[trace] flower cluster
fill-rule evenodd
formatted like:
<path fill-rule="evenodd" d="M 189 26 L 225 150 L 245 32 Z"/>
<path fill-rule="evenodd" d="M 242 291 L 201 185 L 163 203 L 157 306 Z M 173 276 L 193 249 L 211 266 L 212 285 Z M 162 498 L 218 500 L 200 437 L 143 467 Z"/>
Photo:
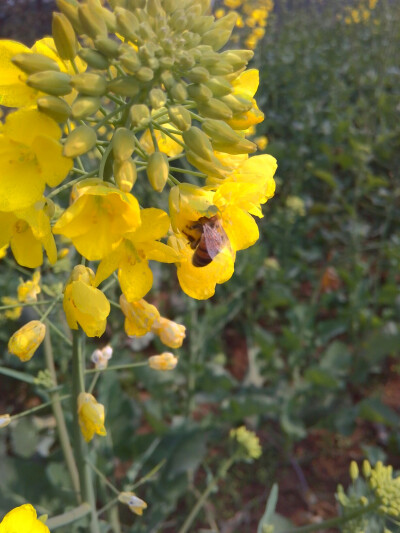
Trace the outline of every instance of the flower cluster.
<path fill-rule="evenodd" d="M 258 42 L 265 36 L 265 29 L 269 16 L 274 8 L 274 4 L 273 0 L 223 0 L 214 11 L 216 18 L 222 17 L 228 13 L 233 11 L 237 13 L 238 17 L 236 23 L 237 32 L 232 37 L 232 42 L 243 43 L 248 48 L 252 50 L 256 49 Z"/>
<path fill-rule="evenodd" d="M 345 6 L 345 12 L 343 16 L 344 22 L 349 25 L 354 24 L 358 24 L 367 22 L 371 18 L 371 14 L 375 8 L 379 0 L 358 0 L 354 6 Z"/>

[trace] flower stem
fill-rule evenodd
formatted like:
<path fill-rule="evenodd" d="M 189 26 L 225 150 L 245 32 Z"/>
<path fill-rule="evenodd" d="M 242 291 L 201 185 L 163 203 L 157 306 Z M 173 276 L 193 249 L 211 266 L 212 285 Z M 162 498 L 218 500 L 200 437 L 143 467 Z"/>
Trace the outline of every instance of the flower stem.
<path fill-rule="evenodd" d="M 71 480 L 78 502 L 81 503 L 81 493 L 78 470 L 73 453 L 71 444 L 61 403 L 62 398 L 57 390 L 50 393 L 52 401 L 52 408 L 54 416 L 56 420 L 59 439 Z M 54 361 L 53 351 L 51 342 L 50 331 L 47 330 L 43 344 L 46 363 L 47 368 L 53 381 L 54 387 L 57 387 L 57 376 Z"/>
<path fill-rule="evenodd" d="M 69 524 L 78 520 L 82 518 L 91 512 L 91 509 L 89 503 L 82 503 L 80 506 L 60 515 L 50 518 L 47 520 L 46 524 L 51 531 Z"/>
<path fill-rule="evenodd" d="M 124 365 L 118 365 L 110 366 L 100 370 L 95 368 L 94 369 L 90 369 L 85 371 L 85 374 L 98 373 L 107 372 L 105 371 L 121 370 L 135 368 L 135 367 L 148 366 L 148 362 L 147 361 L 143 361 L 143 362 L 132 363 Z"/>
<path fill-rule="evenodd" d="M 220 478 L 224 476 L 237 458 L 234 456 L 225 461 L 220 468 L 213 480 L 209 484 L 201 496 L 197 501 L 195 505 L 183 524 L 178 533 L 187 533 L 197 515 L 201 508 L 204 504 L 209 496 L 211 492 L 217 484 Z"/>
<path fill-rule="evenodd" d="M 23 411 L 15 415 L 11 415 L 11 420 L 14 421 L 25 416 L 27 416 L 53 405 L 53 401 L 49 401 Z M 70 395 L 65 395 L 61 397 L 59 397 L 59 402 L 60 402 L 68 398 L 70 398 Z"/>
<path fill-rule="evenodd" d="M 87 445 L 84 441 L 80 430 L 77 403 L 78 397 L 81 392 L 85 392 L 84 377 L 84 364 L 82 344 L 82 335 L 80 331 L 73 331 L 73 405 L 72 403 L 74 422 L 74 446 L 75 456 L 77 463 L 80 481 L 82 499 L 90 504 L 91 508 L 91 516 L 90 533 L 99 533 L 99 526 L 97 516 L 92 474 L 89 466 L 86 462 L 88 451 Z"/>

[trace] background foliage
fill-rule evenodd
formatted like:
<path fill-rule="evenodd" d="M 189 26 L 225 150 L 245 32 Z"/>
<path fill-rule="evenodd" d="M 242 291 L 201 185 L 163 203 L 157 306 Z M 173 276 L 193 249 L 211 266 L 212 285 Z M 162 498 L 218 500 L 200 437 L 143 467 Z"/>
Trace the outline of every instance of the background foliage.
<path fill-rule="evenodd" d="M 306 497 L 310 482 L 318 500 L 337 483 L 335 468 L 327 471 L 334 483 L 321 488 L 313 470 L 321 467 L 321 457 L 336 457 L 336 466 L 348 484 L 340 465 L 352 459 L 389 459 L 395 466 L 400 444 L 397 354 L 400 341 L 399 150 L 400 4 L 380 0 L 367 21 L 346 24 L 344 6 L 334 1 L 295 3 L 278 2 L 268 20 L 265 37 L 258 44 L 254 65 L 261 70 L 261 82 L 257 98 L 266 118 L 256 131 L 270 140 L 265 150 L 279 159 L 277 195 L 266 206 L 260 244 L 239 255 L 233 280 L 218 289 L 213 301 L 195 302 L 175 294 L 176 281 L 167 271 L 157 272 L 157 285 L 151 296 L 166 316 L 185 324 L 189 333 L 176 372 L 160 375 L 145 368 L 118 374 L 104 373 L 97 390 L 98 399 L 107 406 L 107 439 L 93 446 L 93 461 L 119 487 L 126 487 L 155 467 L 161 465 L 157 479 L 138 490 L 150 507 L 140 520 L 121 509 L 121 519 L 129 532 L 175 531 L 228 450 L 226 445 L 229 428 L 246 422 L 262 436 L 264 455 L 256 464 L 234 469 L 194 529 L 210 531 L 215 520 L 224 532 L 256 531 L 266 496 L 274 481 L 283 482 L 292 479 L 307 503 L 281 502 L 277 508 L 296 522 L 333 511 L 314 507 Z M 48 514 L 60 513 L 73 504 L 51 416 L 23 420 L 0 434 L 0 515 L 13 506 L 29 500 Z M 0 412 L 15 412 L 49 399 L 44 388 L 1 376 Z M 109 319 L 115 362 L 122 364 L 158 349 L 156 338 L 143 347 L 122 334 L 117 312 Z M 3 366 L 22 371 L 23 366 L 6 352 L 6 342 L 17 325 L 3 316 L 0 333 Z M 15 295 L 19 276 L 0 263 L 0 295 Z M 10 23 L 16 12 L 2 5 L 3 37 L 25 38 Z M 68 386 L 68 355 L 56 354 L 59 371 Z M 39 352 L 28 369 L 35 376 L 45 365 Z M 97 494 L 102 506 L 112 498 L 101 483 Z M 307 514 L 299 519 L 295 506 L 306 508 Z M 48 271 L 46 283 L 56 282 Z"/>

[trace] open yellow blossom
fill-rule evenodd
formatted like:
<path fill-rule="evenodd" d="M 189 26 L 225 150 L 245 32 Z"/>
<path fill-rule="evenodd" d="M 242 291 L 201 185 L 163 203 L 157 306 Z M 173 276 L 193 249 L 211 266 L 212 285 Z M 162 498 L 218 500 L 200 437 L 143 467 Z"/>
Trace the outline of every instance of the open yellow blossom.
<path fill-rule="evenodd" d="M 252 106 L 250 110 L 243 113 L 234 115 L 227 123 L 234 129 L 239 130 L 245 130 L 251 126 L 262 122 L 264 115 L 258 108 L 254 95 L 258 89 L 259 81 L 259 72 L 255 69 L 249 69 L 240 74 L 232 83 L 233 87 L 233 94 L 243 98 L 252 102 Z"/>
<path fill-rule="evenodd" d="M 177 366 L 178 360 L 171 352 L 165 352 L 159 355 L 151 356 L 148 361 L 150 368 L 157 370 L 165 371 L 172 370 Z"/>
<path fill-rule="evenodd" d="M 141 224 L 139 205 L 135 197 L 129 193 L 125 193 L 110 184 L 99 184 L 94 180 L 86 180 L 77 187 L 79 196 L 63 214 L 53 228 L 53 233 L 63 235 L 71 240 L 79 253 L 89 260 L 98 260 L 103 258 L 113 250 L 122 240 L 125 233 L 134 231 Z"/>
<path fill-rule="evenodd" d="M 41 520 L 37 518 L 37 513 L 31 504 L 25 504 L 16 508 L 15 508 L 6 514 L 0 524 L 0 533 L 50 533 L 49 529 Z"/>
<path fill-rule="evenodd" d="M 152 331 L 160 337 L 161 342 L 167 346 L 174 349 L 180 348 L 186 335 L 186 330 L 185 326 L 163 317 L 159 317 L 161 318 L 156 319 L 152 327 Z"/>
<path fill-rule="evenodd" d="M 128 505 L 129 509 L 135 514 L 140 516 L 143 514 L 143 510 L 147 508 L 147 503 L 143 500 L 139 498 L 132 492 L 121 492 L 118 497 L 118 500 L 122 503 Z"/>
<path fill-rule="evenodd" d="M 39 285 L 40 279 L 40 272 L 36 271 L 32 276 L 32 280 L 29 280 L 25 282 L 21 282 L 18 288 L 18 300 L 23 303 L 30 302 L 37 302 L 37 295 L 42 291 Z"/>
<path fill-rule="evenodd" d="M 155 260 L 161 262 L 175 262 L 178 257 L 174 249 L 158 241 L 168 232 L 170 225 L 170 220 L 167 214 L 160 209 L 148 208 L 140 211 L 142 224 L 133 232 L 126 233 L 120 244 L 100 262 L 96 275 L 96 286 L 110 276 L 114 270 L 118 269 L 118 277 L 122 291 L 129 302 L 139 300 L 145 296 L 152 287 L 153 275 L 147 260 Z"/>
<path fill-rule="evenodd" d="M 127 335 L 138 336 L 142 336 L 151 331 L 154 321 L 160 317 L 159 312 L 156 307 L 143 300 L 132 302 L 128 302 L 125 296 L 121 294 L 120 301 L 121 308 L 125 316 L 124 328 Z"/>
<path fill-rule="evenodd" d="M 106 436 L 106 430 L 104 426 L 105 414 L 103 405 L 97 402 L 94 396 L 88 393 L 81 392 L 78 397 L 78 411 L 79 423 L 82 434 L 86 442 L 88 442 L 93 439 L 94 435 L 97 434 L 102 436 Z"/>
<path fill-rule="evenodd" d="M 0 182 L 0 211 L 8 212 L 25 209 L 40 201 L 46 186 L 55 187 L 65 178 L 72 167 L 72 160 L 62 156 L 62 145 L 58 142 L 62 132 L 55 121 L 36 110 L 30 109 L 21 109 L 8 115 L 4 124 L 0 126 L 0 164 L 2 171 L 2 178 Z"/>
<path fill-rule="evenodd" d="M 50 220 L 44 207 L 44 202 L 41 201 L 28 208 L 11 212 L 0 212 L 0 246 L 4 244 L 10 244 L 16 262 L 23 266 L 30 268 L 35 268 L 39 266 L 43 263 L 43 247 L 49 259 L 50 263 L 54 264 L 57 259 L 57 252 L 54 238 L 51 231 Z"/>
<path fill-rule="evenodd" d="M 45 337 L 46 327 L 43 323 L 37 320 L 32 320 L 14 333 L 9 340 L 8 347 L 9 352 L 15 355 L 23 362 L 29 361 L 33 356 L 35 352 Z"/>
<path fill-rule="evenodd" d="M 89 268 L 82 265 L 76 265 L 65 288 L 64 293 L 63 306 L 68 324 L 71 329 L 78 329 L 78 323 L 88 337 L 99 337 L 104 333 L 106 326 L 106 320 L 110 312 L 110 305 L 104 293 L 94 286 L 94 272 Z"/>

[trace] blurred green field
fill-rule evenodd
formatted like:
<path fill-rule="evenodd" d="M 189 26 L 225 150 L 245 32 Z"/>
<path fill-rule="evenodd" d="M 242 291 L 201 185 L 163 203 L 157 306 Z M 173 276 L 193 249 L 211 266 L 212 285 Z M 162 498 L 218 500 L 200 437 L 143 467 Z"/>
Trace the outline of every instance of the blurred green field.
<path fill-rule="evenodd" d="M 180 351 L 177 371 L 160 375 L 140 367 L 137 372 L 105 373 L 99 385 L 97 398 L 107 406 L 107 438 L 93 447 L 98 467 L 118 486 L 132 482 L 162 462 L 157 480 L 142 486 L 140 495 L 150 507 L 140 520 L 127 513 L 120 516 L 127 533 L 176 532 L 223 458 L 228 456 L 227 437 L 230 428 L 245 423 L 259 434 L 264 452 L 260 460 L 231 471 L 191 530 L 212 533 L 217 523 L 222 533 L 255 533 L 273 482 L 282 485 L 277 510 L 298 525 L 336 514 L 333 495 L 337 483 L 349 484 L 347 469 L 351 460 L 387 461 L 400 469 L 399 321 L 400 317 L 400 2 L 380 0 L 366 22 L 346 24 L 344 2 L 311 0 L 300 4 L 279 2 L 269 18 L 265 36 L 259 43 L 252 66 L 261 70 L 257 102 L 266 115 L 256 132 L 269 138 L 265 151 L 278 159 L 277 192 L 264 208 L 260 243 L 239 255 L 232 281 L 219 287 L 212 301 L 196 302 L 178 294 L 176 278 L 171 269 L 155 272 L 157 282 L 151 296 L 167 316 L 187 326 L 188 340 Z M 25 500 L 34 502 L 46 512 L 61 513 L 73 500 L 65 488 L 68 478 L 50 419 L 40 425 L 24 419 L 19 424 L 0 434 L 0 513 Z M 12 399 L 16 411 L 49 399 L 45 390 L 0 375 L 0 412 L 5 412 Z M 121 315 L 113 308 L 109 323 L 118 364 L 132 362 L 132 352 L 147 353 L 161 348 L 158 339 L 149 339 L 149 346 L 140 347 L 121 333 Z M 7 353 L 6 344 L 16 325 L 3 317 L 0 332 L 2 365 L 19 371 L 24 367 Z M 0 262 L 0 295 L 15 295 L 18 279 Z M 68 384 L 69 354 L 58 353 L 57 363 Z M 43 367 L 43 356 L 32 359 L 29 372 L 36 375 Z M 109 498 L 104 487 L 99 485 L 98 500 L 104 506 Z M 382 533 L 382 523 L 370 523 L 365 532 Z M 310 503 L 309 494 L 319 502 L 329 502 L 326 507 Z M 399 526 L 390 525 L 391 532 L 400 531 Z M 285 531 L 286 523 L 274 531 Z"/>

